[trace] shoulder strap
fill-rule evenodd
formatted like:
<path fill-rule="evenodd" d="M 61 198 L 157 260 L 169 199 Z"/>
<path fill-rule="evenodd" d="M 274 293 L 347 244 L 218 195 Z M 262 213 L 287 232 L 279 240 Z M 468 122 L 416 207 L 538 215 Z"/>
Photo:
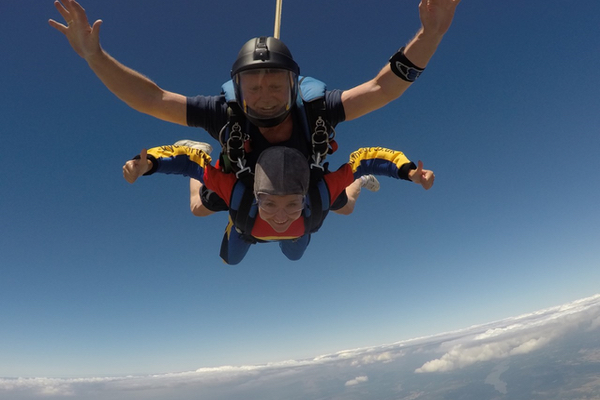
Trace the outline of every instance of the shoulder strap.
<path fill-rule="evenodd" d="M 324 98 L 326 89 L 326 84 L 323 82 L 311 77 L 305 77 L 303 76 L 299 78 L 299 95 L 300 99 L 297 100 L 297 105 L 300 100 L 303 102 L 310 102 L 317 99 Z"/>
<path fill-rule="evenodd" d="M 235 242 L 239 245 L 239 241 L 235 241 L 232 245 L 230 239 L 231 235 L 238 237 L 245 243 L 255 244 L 259 241 L 251 235 L 252 230 L 257 214 L 257 207 L 254 203 L 254 198 L 252 190 L 248 189 L 240 180 L 235 185 L 231 194 L 229 212 L 229 223 L 224 235 L 221 243 L 220 254 L 222 258 L 228 262 L 228 255 L 231 252 L 230 245 L 235 246 Z"/>
<path fill-rule="evenodd" d="M 251 234 L 257 215 L 257 206 L 254 197 L 253 189 L 248 187 L 242 182 L 238 181 L 235 185 L 231 195 L 230 206 L 230 214 L 235 227 L 238 232 L 249 235 Z"/>
<path fill-rule="evenodd" d="M 311 184 L 307 196 L 307 207 L 305 207 L 305 216 L 304 214 L 305 230 L 306 233 L 315 233 L 321 226 L 329 211 L 330 197 L 329 192 L 324 180 L 322 179 L 317 182 Z"/>
<path fill-rule="evenodd" d="M 234 81 L 230 80 L 224 83 L 223 83 L 221 87 L 222 93 L 225 97 L 227 102 L 235 101 L 235 92 L 233 82 Z"/>
<path fill-rule="evenodd" d="M 318 169 L 323 170 L 322 164 L 328 154 L 332 154 L 337 148 L 335 141 L 335 131 L 327 119 L 327 108 L 325 98 L 326 85 L 322 82 L 316 79 L 309 77 L 302 77 L 300 81 L 300 87 L 299 94 L 301 98 L 308 125 L 309 138 L 312 150 L 312 157 L 311 169 Z"/>
<path fill-rule="evenodd" d="M 249 186 L 253 186 L 253 178 L 251 169 L 246 164 L 246 146 L 249 139 L 248 135 L 242 130 L 247 128 L 247 121 L 239 105 L 235 99 L 235 94 L 232 79 L 222 85 L 222 93 L 225 97 L 228 107 L 228 122 L 221 130 L 219 134 L 219 138 L 222 148 L 220 156 L 220 164 L 223 171 L 230 172 L 235 172 L 238 179 L 243 181 Z"/>

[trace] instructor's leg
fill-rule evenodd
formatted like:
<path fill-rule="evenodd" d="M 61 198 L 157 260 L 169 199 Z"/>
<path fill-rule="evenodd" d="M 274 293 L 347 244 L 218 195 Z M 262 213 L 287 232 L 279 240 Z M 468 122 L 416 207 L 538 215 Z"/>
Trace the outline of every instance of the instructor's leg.
<path fill-rule="evenodd" d="M 360 194 L 361 188 L 361 180 L 357 178 L 354 182 L 345 189 L 347 200 L 346 204 L 342 207 L 338 209 L 332 209 L 332 211 L 338 214 L 345 215 L 350 215 L 353 211 L 357 200 Z"/>
<path fill-rule="evenodd" d="M 339 205 L 335 206 L 335 201 L 332 207 L 332 211 L 344 215 L 348 215 L 353 212 L 356 202 L 361 192 L 361 188 L 365 188 L 373 192 L 377 192 L 380 187 L 380 183 L 374 175 L 364 175 L 357 179 L 345 189 L 347 200 L 343 206 Z M 343 196 L 339 196 L 340 201 Z"/>
<path fill-rule="evenodd" d="M 195 179 L 190 178 L 190 208 L 193 215 L 200 217 L 207 216 L 215 212 L 206 208 L 206 207 L 202 202 L 200 192 L 203 186 L 201 182 Z"/>

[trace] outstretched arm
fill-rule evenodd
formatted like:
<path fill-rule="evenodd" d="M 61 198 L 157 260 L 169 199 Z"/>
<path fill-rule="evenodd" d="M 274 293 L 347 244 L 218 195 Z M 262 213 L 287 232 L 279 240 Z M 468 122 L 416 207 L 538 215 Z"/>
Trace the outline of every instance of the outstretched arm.
<path fill-rule="evenodd" d="M 187 100 L 185 96 L 163 90 L 148 78 L 120 63 L 103 50 L 100 44 L 99 33 L 102 20 L 96 20 L 91 27 L 84 9 L 76 0 L 55 0 L 54 5 L 65 21 L 67 25 L 62 24 L 54 20 L 49 20 L 49 25 L 65 35 L 76 53 L 86 60 L 89 66 L 108 89 L 120 99 L 136 110 L 166 121 L 186 125 L 186 104 Z"/>
<path fill-rule="evenodd" d="M 214 170 L 210 164 L 211 158 L 208 154 L 201 150 L 193 149 L 186 146 L 169 145 L 152 148 L 148 150 L 143 149 L 140 154 L 133 159 L 126 162 L 123 168 L 123 172 L 124 178 L 130 183 L 134 183 L 141 175 L 150 175 L 156 172 L 161 173 L 183 175 L 200 181 L 204 184 L 204 173 L 205 169 L 210 169 Z M 232 175 L 235 181 L 235 174 L 221 174 L 224 175 Z M 221 172 L 216 170 L 217 173 Z"/>
<path fill-rule="evenodd" d="M 349 165 L 355 179 L 365 175 L 371 174 L 379 176 L 386 176 L 398 179 L 410 180 L 422 186 L 426 190 L 431 189 L 435 177 L 432 171 L 423 169 L 423 164 L 420 160 L 417 166 L 408 159 L 402 152 L 380 147 L 367 147 L 358 150 L 350 154 Z"/>
<path fill-rule="evenodd" d="M 424 69 L 435 52 L 444 35 L 450 27 L 456 7 L 461 0 L 421 0 L 419 7 L 419 13 L 422 26 L 414 38 L 404 48 L 404 55 L 409 62 L 420 69 Z M 345 110 L 346 120 L 352 120 L 382 107 L 401 96 L 406 89 L 410 86 L 412 82 L 404 80 L 394 73 L 388 63 L 375 78 L 342 93 L 342 102 Z"/>

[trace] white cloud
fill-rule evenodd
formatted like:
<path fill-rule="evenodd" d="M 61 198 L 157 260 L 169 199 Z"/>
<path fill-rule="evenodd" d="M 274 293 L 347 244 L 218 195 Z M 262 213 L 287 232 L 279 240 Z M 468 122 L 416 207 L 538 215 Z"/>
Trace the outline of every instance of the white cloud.
<path fill-rule="evenodd" d="M 346 386 L 354 386 L 368 381 L 368 377 L 366 376 L 360 376 L 346 382 L 345 385 Z"/>
<path fill-rule="evenodd" d="M 427 362 L 414 371 L 418 373 L 445 372 L 463 368 L 479 362 L 505 358 L 513 355 L 526 354 L 539 349 L 585 322 L 593 327 L 597 322 L 599 311 L 600 295 L 599 295 L 560 306 L 504 320 L 505 326 L 499 326 L 495 322 L 493 328 L 488 329 L 481 333 L 473 332 L 472 340 L 461 340 L 461 344 L 454 345 L 439 358 Z M 441 343 L 440 349 L 444 349 L 444 343 Z"/>
<path fill-rule="evenodd" d="M 475 363 L 498 359 L 505 358 L 511 355 L 521 354 L 525 354 L 537 349 L 550 342 L 551 338 L 547 337 L 532 338 L 526 337 L 514 338 L 476 345 L 457 345 L 447 352 L 440 358 L 428 362 L 416 370 L 417 373 L 432 372 L 445 372 L 466 367 Z"/>
<path fill-rule="evenodd" d="M 554 337 L 545 337 L 533 338 L 515 347 L 510 351 L 509 355 L 525 354 L 538 349 L 549 343 Z"/>
<path fill-rule="evenodd" d="M 402 355 L 404 353 L 397 353 L 395 354 L 390 351 L 385 351 L 381 353 L 368 354 L 363 356 L 359 356 L 352 361 L 351 365 L 355 366 L 372 364 L 375 363 L 388 363 L 392 361 Z"/>
<path fill-rule="evenodd" d="M 76 386 L 83 384 L 95 384 L 103 382 L 107 382 L 114 379 L 124 379 L 122 378 L 91 378 L 69 379 L 45 378 L 18 378 L 16 379 L 0 379 L 0 393 L 4 392 L 19 393 L 29 393 L 43 397 L 52 396 L 70 396 L 74 395 Z"/>

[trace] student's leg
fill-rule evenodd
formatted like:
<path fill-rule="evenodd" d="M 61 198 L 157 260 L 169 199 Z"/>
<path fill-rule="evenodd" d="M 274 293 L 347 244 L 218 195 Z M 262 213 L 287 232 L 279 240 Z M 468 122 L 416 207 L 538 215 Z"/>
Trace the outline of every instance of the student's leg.
<path fill-rule="evenodd" d="M 244 239 L 244 237 L 236 231 L 230 219 L 222 240 L 220 252 L 220 256 L 225 263 L 231 265 L 235 265 L 241 262 L 247 253 L 251 243 Z"/>
<path fill-rule="evenodd" d="M 293 261 L 299 260 L 303 255 L 307 247 L 310 242 L 310 234 L 307 234 L 295 240 L 283 240 L 279 242 L 279 245 L 283 254 L 289 259 Z"/>

